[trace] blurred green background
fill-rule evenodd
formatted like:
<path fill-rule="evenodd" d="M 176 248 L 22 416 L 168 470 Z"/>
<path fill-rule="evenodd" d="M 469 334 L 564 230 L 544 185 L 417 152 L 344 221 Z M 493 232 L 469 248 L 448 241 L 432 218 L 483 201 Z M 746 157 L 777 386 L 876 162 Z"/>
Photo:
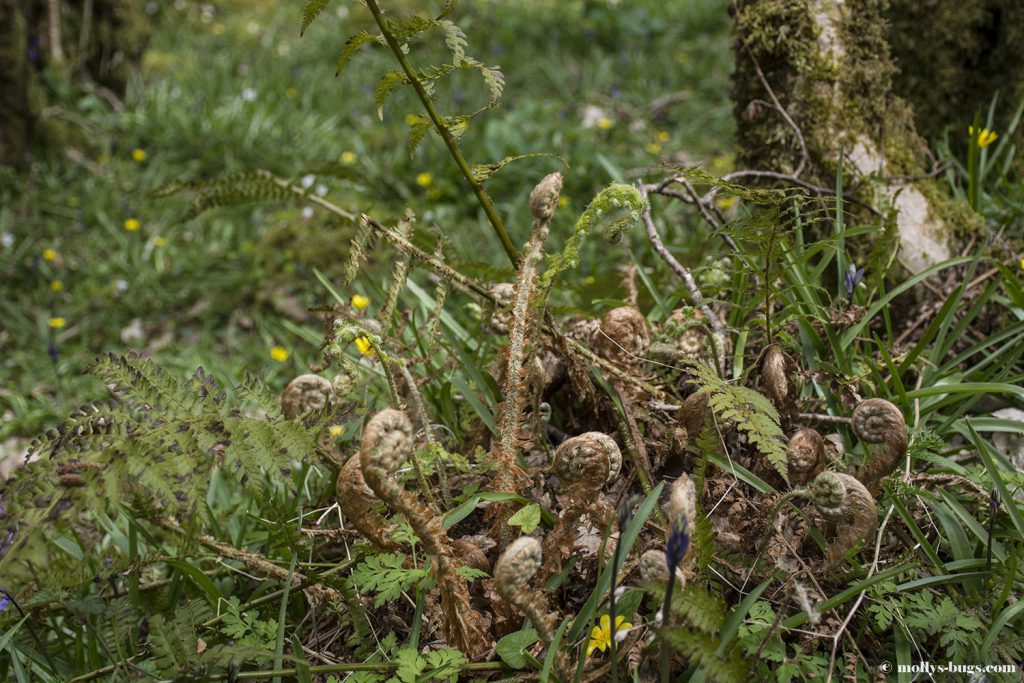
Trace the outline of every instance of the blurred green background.
<path fill-rule="evenodd" d="M 102 396 L 104 389 L 82 372 L 99 353 L 134 349 L 153 355 L 173 371 L 188 375 L 199 365 L 231 384 L 248 368 L 276 388 L 317 360 L 322 327 L 308 308 L 331 302 L 312 271 L 315 267 L 336 281 L 345 267 L 351 227 L 320 212 L 294 205 L 230 206 L 181 223 L 188 199 L 153 199 L 148 193 L 167 183 L 264 168 L 288 177 L 343 206 L 390 222 L 409 206 L 418 216 L 420 230 L 443 233 L 449 260 L 474 276 L 493 282 L 511 275 L 484 219 L 440 140 L 430 135 L 411 160 L 405 144 L 409 116 L 422 113 L 411 92 L 395 91 L 379 121 L 372 93 L 378 77 L 391 67 L 391 57 L 379 48 L 365 47 L 336 79 L 335 62 L 347 36 L 368 26 L 369 16 L 351 3 L 335 2 L 301 39 L 301 4 L 234 0 L 210 4 L 180 1 L 147 5 L 150 40 L 137 69 L 128 69 L 124 96 L 52 68 L 39 75 L 47 104 L 28 170 L 0 169 L 0 269 L 3 273 L 0 343 L 0 456 L 23 453 L 31 437 L 82 401 Z M 469 38 L 469 54 L 502 68 L 507 80 L 502 106 L 473 120 L 460 143 L 470 163 L 496 162 L 507 155 L 538 152 L 560 155 L 570 167 L 549 156 L 511 163 L 487 185 L 515 241 L 525 241 L 529 224 L 526 199 L 535 181 L 555 169 L 566 173 L 563 206 L 555 222 L 563 237 L 591 197 L 609 181 L 659 177 L 658 159 L 726 171 L 731 165 L 730 49 L 727 0 L 629 1 L 522 0 L 463 3 L 454 16 Z M 436 99 L 444 114 L 469 112 L 487 101 L 487 92 L 478 75 L 466 72 L 439 82 Z M 587 304 L 606 295 L 618 277 L 596 248 L 583 261 L 578 288 L 561 304 Z M 389 268 L 384 262 L 377 277 L 361 275 L 352 290 L 380 303 Z M 304 168 L 326 160 L 352 166 L 356 181 L 305 173 Z M 412 60 L 421 67 L 447 58 L 428 41 L 413 47 Z M 682 231 L 665 237 L 699 261 L 701 234 L 696 226 L 682 245 Z M 387 3 L 396 14 L 413 11 L 413 2 Z"/>

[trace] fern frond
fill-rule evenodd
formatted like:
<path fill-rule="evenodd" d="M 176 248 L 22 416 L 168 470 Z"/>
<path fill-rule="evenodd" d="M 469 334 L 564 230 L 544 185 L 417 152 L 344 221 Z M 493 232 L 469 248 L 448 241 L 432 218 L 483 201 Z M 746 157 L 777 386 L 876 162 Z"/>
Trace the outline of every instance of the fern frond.
<path fill-rule="evenodd" d="M 700 363 L 690 363 L 689 367 L 700 387 L 697 392 L 707 395 L 709 406 L 720 419 L 736 423 L 737 428 L 746 433 L 750 441 L 769 461 L 787 482 L 786 451 L 783 443 L 784 435 L 781 428 L 779 415 L 776 409 L 766 397 L 753 389 L 732 384 L 720 378 L 714 370 Z"/>
<path fill-rule="evenodd" d="M 343 47 L 337 62 L 335 77 L 340 75 L 354 55 L 358 52 L 360 48 L 369 43 L 374 42 L 386 47 L 386 43 L 382 37 L 365 31 L 360 31 L 349 38 Z"/>
<path fill-rule="evenodd" d="M 384 105 L 394 88 L 405 80 L 404 74 L 398 70 L 393 69 L 386 72 L 379 80 L 375 88 L 374 95 L 374 103 L 380 119 L 383 120 L 384 116 Z"/>
<path fill-rule="evenodd" d="M 326 8 L 330 0 L 309 0 L 303 9 L 302 23 L 300 31 L 300 37 L 304 34 L 309 27 Z"/>
<path fill-rule="evenodd" d="M 577 222 L 572 235 L 567 239 L 561 254 L 555 254 L 550 257 L 548 267 L 539 280 L 543 288 L 549 288 L 558 274 L 565 270 L 576 267 L 579 262 L 579 250 L 585 237 L 597 227 L 602 225 L 605 238 L 614 242 L 621 236 L 621 232 L 628 226 L 639 222 L 641 214 L 647 205 L 645 199 L 635 187 L 617 183 L 613 183 L 601 191 L 590 203 Z"/>
<path fill-rule="evenodd" d="M 536 152 L 510 156 L 506 157 L 497 162 L 488 164 L 475 164 L 471 165 L 471 170 L 474 180 L 482 184 L 486 182 L 510 163 L 524 159 L 539 157 L 552 157 L 557 159 L 563 163 L 567 169 L 571 166 L 562 156 L 552 153 Z"/>
<path fill-rule="evenodd" d="M 663 630 L 662 637 L 666 646 L 683 655 L 692 664 L 699 664 L 708 679 L 717 683 L 743 683 L 750 679 L 746 664 L 736 651 L 731 651 L 724 655 L 718 655 L 718 639 L 710 634 L 692 629 L 677 627 L 671 627 Z"/>
<path fill-rule="evenodd" d="M 460 27 L 455 24 L 451 21 L 446 19 L 441 19 L 436 22 L 444 34 L 444 40 L 446 45 L 452 53 L 452 63 L 456 65 L 462 62 L 465 58 L 465 50 L 468 45 L 467 37 Z"/>

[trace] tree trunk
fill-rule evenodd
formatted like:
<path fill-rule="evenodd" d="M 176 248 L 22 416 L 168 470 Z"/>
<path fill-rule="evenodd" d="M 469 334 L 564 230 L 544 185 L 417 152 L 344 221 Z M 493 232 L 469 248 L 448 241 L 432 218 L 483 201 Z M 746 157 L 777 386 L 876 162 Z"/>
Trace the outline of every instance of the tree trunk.
<path fill-rule="evenodd" d="M 950 129 L 954 140 L 966 145 L 966 129 L 977 110 L 981 109 L 983 117 L 994 94 L 999 93 L 996 111 L 998 121 L 1006 121 L 1024 99 L 1024 3 L 1019 0 L 891 0 L 886 14 L 889 24 L 886 33 L 898 70 L 893 83 L 894 91 L 912 104 L 917 130 L 931 141 Z"/>
<path fill-rule="evenodd" d="M 34 119 L 33 68 L 30 62 L 29 22 L 28 9 L 24 0 L 0 0 L 0 78 L 3 84 L 0 88 L 0 164 L 19 166 L 24 163 Z"/>
<path fill-rule="evenodd" d="M 826 187 L 832 186 L 842 153 L 845 177 L 857 185 L 857 193 L 867 202 L 882 209 L 895 209 L 901 260 L 910 271 L 917 272 L 951 256 L 956 234 L 977 227 L 977 216 L 951 200 L 935 179 L 906 180 L 928 174 L 927 147 L 914 129 L 912 111 L 904 101 L 890 94 L 895 68 L 884 33 L 887 0 L 733 0 L 736 69 L 733 80 L 740 167 L 787 173 Z"/>

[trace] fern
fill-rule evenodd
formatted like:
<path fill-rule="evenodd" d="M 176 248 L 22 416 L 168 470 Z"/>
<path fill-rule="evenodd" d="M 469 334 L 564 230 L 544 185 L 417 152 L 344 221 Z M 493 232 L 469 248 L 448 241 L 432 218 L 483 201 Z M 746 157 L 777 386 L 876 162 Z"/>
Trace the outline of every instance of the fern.
<path fill-rule="evenodd" d="M 733 384 L 721 379 L 709 366 L 692 362 L 689 367 L 699 387 L 698 392 L 707 396 L 709 405 L 714 413 L 723 421 L 734 422 L 737 428 L 745 433 L 750 441 L 768 460 L 784 479 L 789 480 L 786 465 L 786 452 L 783 442 L 784 435 L 780 425 L 780 418 L 776 409 L 766 397 L 753 389 Z"/>
<path fill-rule="evenodd" d="M 628 185 L 613 183 L 600 192 L 590 203 L 576 223 L 573 233 L 566 242 L 561 253 L 550 256 L 548 268 L 540 278 L 540 286 L 545 289 L 549 288 L 557 275 L 565 270 L 576 267 L 579 262 L 579 250 L 585 237 L 596 228 L 601 227 L 607 240 L 616 242 L 624 229 L 638 222 L 641 214 L 648 204 L 636 188 Z"/>
<path fill-rule="evenodd" d="M 393 553 L 383 553 L 367 558 L 355 568 L 349 578 L 352 584 L 376 594 L 375 607 L 379 607 L 388 601 L 396 599 L 403 593 L 430 575 L 429 568 L 408 568 L 404 566 L 407 559 L 404 555 Z"/>
<path fill-rule="evenodd" d="M 330 0 L 309 0 L 305 6 L 303 11 L 302 24 L 300 31 L 300 36 L 304 34 L 309 27 L 326 8 Z"/>
<path fill-rule="evenodd" d="M 33 444 L 31 452 L 45 454 L 58 473 L 72 469 L 78 478 L 69 495 L 84 499 L 90 509 L 107 510 L 138 501 L 173 514 L 192 514 L 198 501 L 202 501 L 212 470 L 217 467 L 233 473 L 255 493 L 260 492 L 264 472 L 277 472 L 307 458 L 315 449 L 314 438 L 302 425 L 279 416 L 263 419 L 245 416 L 225 405 L 223 390 L 200 368 L 189 380 L 178 381 L 152 361 L 133 354 L 118 357 L 111 354 L 100 358 L 89 370 L 108 384 L 121 401 L 95 404 L 70 416 L 59 428 Z M 252 396 L 259 389 L 250 381 L 246 391 Z M 260 403 L 271 403 L 272 399 L 264 396 Z"/>

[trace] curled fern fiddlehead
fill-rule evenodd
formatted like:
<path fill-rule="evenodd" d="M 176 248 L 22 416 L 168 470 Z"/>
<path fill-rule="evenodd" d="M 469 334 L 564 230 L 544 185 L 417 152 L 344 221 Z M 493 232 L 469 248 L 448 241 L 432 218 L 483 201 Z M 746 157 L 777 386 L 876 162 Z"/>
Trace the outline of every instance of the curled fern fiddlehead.
<path fill-rule="evenodd" d="M 868 542 L 874 537 L 878 527 L 878 518 L 875 500 L 865 486 L 856 478 L 848 474 L 828 471 L 821 474 L 813 480 L 808 488 L 808 496 L 822 517 L 837 524 L 837 536 L 830 544 L 826 555 L 825 568 L 835 567 L 847 553 L 862 542 Z"/>
<path fill-rule="evenodd" d="M 318 375 L 312 374 L 304 374 L 295 378 L 287 385 L 280 398 L 280 403 L 283 414 L 288 419 L 294 419 L 303 415 L 322 411 L 334 402 L 335 398 L 334 390 L 330 381 Z"/>
<path fill-rule="evenodd" d="M 853 431 L 859 439 L 870 444 L 884 444 L 884 452 L 876 453 L 857 470 L 856 476 L 874 496 L 881 491 L 880 480 L 897 469 L 906 452 L 908 444 L 908 430 L 902 414 L 895 405 L 885 399 L 873 398 L 861 402 L 855 409 L 852 417 Z"/>
<path fill-rule="evenodd" d="M 412 455 L 414 436 L 412 424 L 404 412 L 392 409 L 386 409 L 377 413 L 366 425 L 361 444 L 359 456 L 364 479 L 377 496 L 402 513 L 421 542 L 425 552 L 430 557 L 433 571 L 441 597 L 441 605 L 447 639 L 472 658 L 480 656 L 490 647 L 486 633 L 486 619 L 471 606 L 466 581 L 457 571 L 459 565 L 451 543 L 442 524 L 442 518 L 436 509 L 423 503 L 413 494 L 405 490 L 393 476 L 403 462 Z"/>
<path fill-rule="evenodd" d="M 552 469 L 566 491 L 567 500 L 563 513 L 556 521 L 554 529 L 545 539 L 545 560 L 542 576 L 542 581 L 559 570 L 563 559 L 570 554 L 573 539 L 581 521 L 587 516 L 598 529 L 604 527 L 612 519 L 612 509 L 598 500 L 600 490 L 621 471 L 622 456 L 619 447 L 611 437 L 599 432 L 588 432 L 566 440 L 556 450 L 553 456 Z"/>
<path fill-rule="evenodd" d="M 630 364 L 636 364 L 642 360 L 650 345 L 650 333 L 646 318 L 638 309 L 630 306 L 625 306 L 609 310 L 602 318 L 600 328 L 595 340 L 595 349 L 604 359 Z"/>
<path fill-rule="evenodd" d="M 803 428 L 794 433 L 790 438 L 787 448 L 787 468 L 790 485 L 795 486 L 802 486 L 819 475 L 825 469 L 826 459 L 824 440 L 818 432 L 811 428 Z"/>

